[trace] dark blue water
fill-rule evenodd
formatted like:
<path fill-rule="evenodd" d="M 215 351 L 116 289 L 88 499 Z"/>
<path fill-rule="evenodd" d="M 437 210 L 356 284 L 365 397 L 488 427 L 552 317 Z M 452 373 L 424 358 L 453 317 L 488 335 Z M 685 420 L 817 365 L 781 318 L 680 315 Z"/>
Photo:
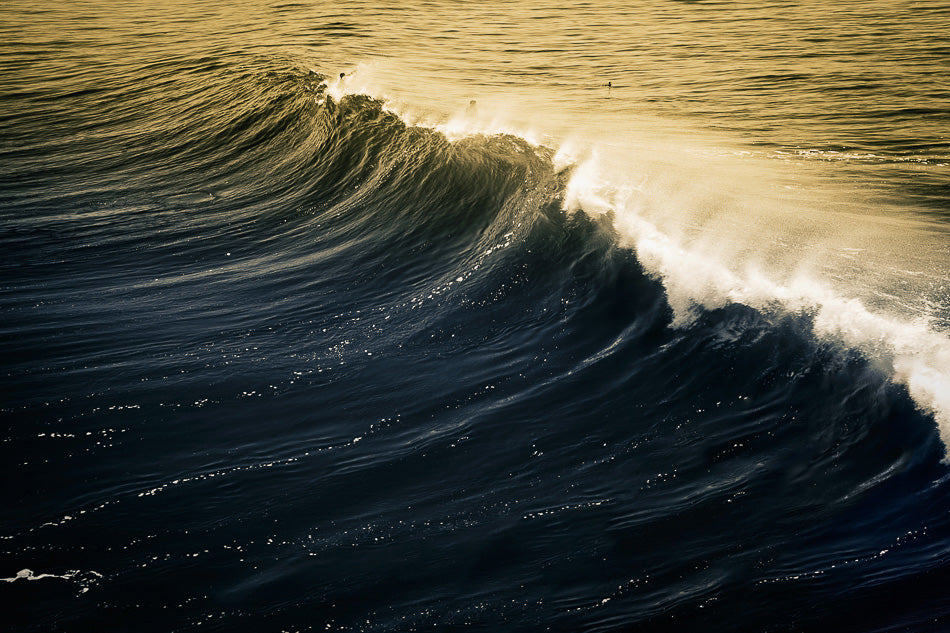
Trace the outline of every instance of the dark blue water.
<path fill-rule="evenodd" d="M 520 110 L 505 119 L 496 96 L 479 99 L 480 114 L 459 118 L 464 90 L 448 75 L 442 96 L 420 105 L 445 59 L 425 56 L 412 26 L 458 18 L 457 6 L 407 7 L 404 19 L 357 4 L 345 11 L 322 5 L 117 7 L 115 12 L 70 3 L 58 8 L 0 7 L 5 39 L 0 48 L 0 355 L 2 367 L 0 586 L 5 631 L 941 631 L 950 629 L 950 482 L 941 430 L 949 418 L 946 145 L 947 78 L 924 50 L 902 86 L 883 72 L 902 38 L 931 32 L 943 13 L 933 7 L 900 32 L 900 14 L 881 28 L 857 11 L 854 51 L 881 37 L 878 97 L 914 93 L 932 76 L 931 100 L 917 112 L 881 115 L 880 135 L 865 133 L 866 116 L 845 124 L 810 107 L 823 82 L 788 89 L 752 71 L 726 94 L 709 96 L 696 68 L 670 64 L 638 89 L 690 93 L 675 113 L 613 88 L 574 86 L 553 97 L 566 50 L 535 49 L 537 85 L 505 85 L 495 73 L 510 53 L 492 31 L 497 15 L 473 9 L 458 28 L 483 52 L 458 62 L 489 67 L 474 79 L 480 96 L 509 94 Z M 767 29 L 740 35 L 761 14 L 738 4 L 712 16 L 702 5 L 660 4 L 624 18 L 642 26 L 675 22 L 686 34 L 712 23 L 712 52 L 743 44 L 768 59 Z M 540 25 L 530 3 L 519 3 L 506 18 L 539 36 L 593 21 L 553 9 Z M 587 69 L 618 59 L 615 39 L 599 38 Z M 820 14 L 799 14 L 796 37 L 826 26 Z M 675 44 L 663 40 L 638 54 L 668 61 Z M 587 146 L 564 129 L 583 118 Z M 767 107 L 773 90 L 783 91 L 784 110 Z M 405 84 L 407 63 L 420 69 L 419 84 Z"/>

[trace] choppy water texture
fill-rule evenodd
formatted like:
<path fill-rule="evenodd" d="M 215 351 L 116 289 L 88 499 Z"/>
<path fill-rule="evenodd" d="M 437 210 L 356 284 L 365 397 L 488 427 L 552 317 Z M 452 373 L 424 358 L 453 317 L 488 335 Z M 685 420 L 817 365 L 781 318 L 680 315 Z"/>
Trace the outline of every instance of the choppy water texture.
<path fill-rule="evenodd" d="M 940 2 L 737 3 L 725 2 L 453 3 L 25 3 L 0 4 L 0 356 L 2 363 L 0 586 L 5 631 L 942 631 L 950 627 L 950 540 L 947 442 L 950 437 L 950 34 L 950 7 Z"/>

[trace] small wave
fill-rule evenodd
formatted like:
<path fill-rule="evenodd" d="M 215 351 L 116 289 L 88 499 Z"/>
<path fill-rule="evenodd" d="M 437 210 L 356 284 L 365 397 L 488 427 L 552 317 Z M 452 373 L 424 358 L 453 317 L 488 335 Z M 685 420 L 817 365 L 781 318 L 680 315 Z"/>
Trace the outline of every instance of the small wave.
<path fill-rule="evenodd" d="M 841 150 L 815 149 L 799 149 L 794 151 L 788 150 L 781 150 L 770 153 L 771 157 L 779 159 L 799 159 L 834 162 L 875 165 L 900 164 L 913 164 L 939 166 L 950 164 L 950 154 L 880 154 L 872 152 Z"/>

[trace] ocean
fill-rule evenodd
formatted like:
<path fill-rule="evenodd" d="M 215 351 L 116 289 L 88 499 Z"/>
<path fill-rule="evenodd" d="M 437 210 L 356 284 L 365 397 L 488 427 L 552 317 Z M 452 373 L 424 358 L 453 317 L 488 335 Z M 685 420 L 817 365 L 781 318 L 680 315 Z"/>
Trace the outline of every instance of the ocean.
<path fill-rule="evenodd" d="M 943 1 L 593 1 L 552 5 L 525 0 L 488 3 L 306 1 L 30 2 L 0 3 L 0 457 L 4 466 L 0 536 L 0 599 L 4 631 L 192 631 L 934 632 L 950 630 L 950 7 Z"/>

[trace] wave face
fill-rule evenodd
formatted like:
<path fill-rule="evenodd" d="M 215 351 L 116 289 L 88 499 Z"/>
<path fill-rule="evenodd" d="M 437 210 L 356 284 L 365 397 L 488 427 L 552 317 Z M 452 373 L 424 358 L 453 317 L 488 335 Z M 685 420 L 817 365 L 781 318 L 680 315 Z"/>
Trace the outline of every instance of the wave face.
<path fill-rule="evenodd" d="M 7 7 L 10 90 L 0 97 L 5 134 L 0 146 L 0 303 L 4 392 L 1 455 L 7 471 L 0 522 L 0 586 L 9 630 L 283 630 L 384 631 L 489 629 L 507 631 L 939 631 L 949 624 L 950 536 L 945 432 L 945 323 L 935 274 L 922 266 L 902 285 L 893 259 L 855 262 L 853 249 L 826 263 L 820 292 L 787 276 L 767 281 L 733 265 L 765 252 L 757 275 L 786 270 L 801 251 L 784 248 L 801 208 L 748 213 L 716 197 L 717 213 L 686 211 L 691 178 L 654 159 L 660 148 L 593 144 L 602 160 L 565 158 L 574 140 L 524 132 L 482 109 L 477 120 L 432 108 L 422 117 L 382 89 L 369 66 L 340 82 L 336 71 L 272 53 L 262 27 L 242 13 L 208 17 L 221 40 L 199 39 L 196 14 L 106 23 L 80 43 L 88 24 L 72 8 L 34 14 L 16 4 Z M 766 162 L 796 165 L 798 175 L 838 160 L 874 181 L 912 165 L 939 179 L 940 150 L 904 139 L 863 154 L 766 146 Z M 911 233 L 905 216 L 852 216 L 834 207 L 825 216 L 898 230 L 923 253 L 940 252 L 940 182 L 901 207 L 927 213 Z M 375 42 L 349 20 L 320 17 L 320 32 L 331 41 Z M 268 16 L 312 16 L 305 5 L 279 5 Z M 28 23 L 70 34 L 36 39 Z M 616 179 L 617 164 L 638 186 L 626 189 Z"/>

